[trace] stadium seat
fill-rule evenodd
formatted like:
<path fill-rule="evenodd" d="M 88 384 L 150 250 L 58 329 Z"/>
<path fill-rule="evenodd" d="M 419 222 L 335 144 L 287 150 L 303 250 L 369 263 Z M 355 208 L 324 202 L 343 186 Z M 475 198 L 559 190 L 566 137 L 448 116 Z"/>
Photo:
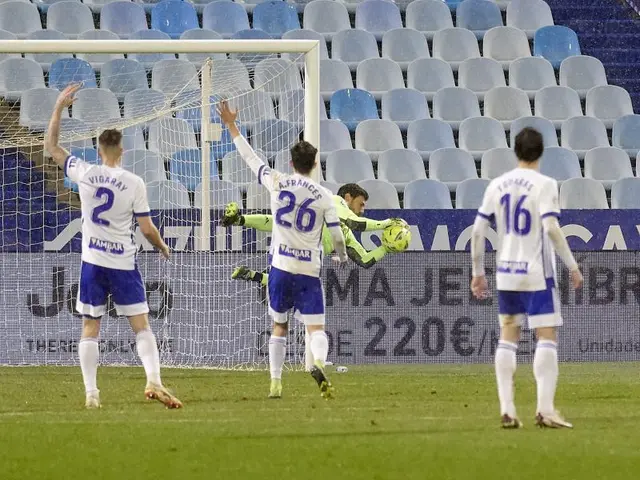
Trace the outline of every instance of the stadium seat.
<path fill-rule="evenodd" d="M 584 158 L 584 174 L 586 178 L 592 178 L 599 181 L 604 185 L 605 189 L 611 189 L 614 182 L 622 178 L 633 177 L 633 173 L 631 163 L 629 157 L 625 151 L 615 147 L 600 147 L 591 149 L 587 152 Z"/>
<path fill-rule="evenodd" d="M 358 66 L 356 72 L 356 88 L 368 91 L 373 95 L 376 100 L 380 100 L 384 92 L 395 89 L 404 88 L 405 86 L 401 69 L 397 63 L 389 59 L 383 58 L 373 58 L 362 61 Z M 384 3 L 388 3 L 381 0 L 375 0 Z"/>
<path fill-rule="evenodd" d="M 254 85 L 267 92 L 274 94 L 280 94 L 303 88 L 299 69 L 297 65 L 286 59 L 280 58 L 271 58 L 260 61 L 255 67 L 254 78 Z"/>
<path fill-rule="evenodd" d="M 578 156 L 571 150 L 561 147 L 553 146 L 555 147 L 545 147 L 543 155 L 540 161 L 540 173 L 553 178 L 560 183 L 571 178 L 577 178 L 582 177 Z"/>
<path fill-rule="evenodd" d="M 550 61 L 554 69 L 559 69 L 562 61 L 571 56 L 581 55 L 579 40 L 575 32 L 566 26 L 554 26 L 541 27 L 535 32 L 534 43 L 534 55 L 543 57 Z"/>
<path fill-rule="evenodd" d="M 13 33 L 4 30 L 0 30 L 0 41 L 5 40 L 15 40 L 19 37 Z M 16 54 L 0 53 L 0 61 L 1 61 L 7 58 L 21 58 L 21 54 Z"/>
<path fill-rule="evenodd" d="M 156 63 L 165 60 L 170 60 L 175 59 L 175 55 L 167 53 L 133 53 L 128 55 L 128 58 L 140 62 L 146 69 L 151 70 Z M 150 30 L 141 30 L 132 34 L 129 38 L 136 40 L 170 40 L 170 36 L 165 33 L 157 30 L 152 29 Z"/>
<path fill-rule="evenodd" d="M 329 101 L 335 91 L 345 89 L 352 89 L 354 86 L 350 70 L 347 64 L 339 60 L 332 59 L 330 60 L 320 60 L 320 89 L 324 101 Z"/>
<path fill-rule="evenodd" d="M 513 27 L 499 26 L 490 29 L 485 34 L 483 40 L 483 56 L 498 61 L 505 70 L 508 70 L 511 63 L 520 58 L 531 57 L 531 52 L 527 38 L 523 31 Z"/>
<path fill-rule="evenodd" d="M 202 13 L 203 28 L 217 32 L 225 38 L 229 38 L 236 33 L 250 28 L 248 16 L 246 11 L 240 3 L 225 1 L 215 1 L 206 5 Z"/>
<path fill-rule="evenodd" d="M 612 134 L 612 142 L 613 146 L 624 149 L 631 157 L 637 156 L 640 151 L 640 115 L 629 115 L 619 118 L 614 124 Z"/>
<path fill-rule="evenodd" d="M 191 3 L 177 0 L 165 0 L 155 5 L 151 11 L 151 28 L 161 31 L 169 35 L 173 39 L 178 39 L 185 31 L 199 27 L 197 12 Z"/>
<path fill-rule="evenodd" d="M 164 181 L 147 183 L 147 193 L 149 201 L 149 205 L 152 210 L 167 209 L 182 209 L 191 207 L 188 191 L 185 186 L 175 181 L 168 180 Z"/>
<path fill-rule="evenodd" d="M 582 99 L 586 98 L 587 92 L 594 87 L 607 85 L 607 79 L 605 70 L 603 65 L 597 58 L 581 55 L 566 58 L 560 65 L 559 78 L 559 82 L 561 86 L 569 87 L 577 91 Z"/>
<path fill-rule="evenodd" d="M 291 164 L 291 155 L 290 150 L 284 150 L 277 153 L 273 163 L 273 169 L 279 172 L 282 172 L 288 174 L 294 174 L 293 168 Z M 238 160 L 242 162 L 242 158 Z"/>
<path fill-rule="evenodd" d="M 542 89 L 537 92 L 535 98 L 535 116 L 537 116 L 549 119 L 553 123 L 555 128 L 559 129 L 564 121 L 570 118 L 583 115 L 580 99 L 578 93 L 569 87 L 555 86 L 550 86 Z"/>
<path fill-rule="evenodd" d="M 337 194 L 339 190 L 340 186 L 333 182 L 324 181 L 320 182 L 323 187 L 329 190 L 332 194 L 337 195 Z"/>
<path fill-rule="evenodd" d="M 610 85 L 594 87 L 588 91 L 586 98 L 586 115 L 598 118 L 603 122 L 606 127 L 610 129 L 618 118 L 633 114 L 633 107 L 629 93 L 622 87 Z"/>
<path fill-rule="evenodd" d="M 62 118 L 60 125 L 61 138 L 65 138 L 72 137 L 76 139 L 71 141 L 65 140 L 61 140 L 61 146 L 69 151 L 74 148 L 84 149 L 93 148 L 94 146 L 93 136 L 95 135 L 95 130 L 92 126 L 74 118 Z"/>
<path fill-rule="evenodd" d="M 261 90 L 251 90 L 230 99 L 230 106 L 238 112 L 238 119 L 241 124 L 248 126 L 250 131 L 255 123 L 261 120 L 274 119 L 276 118 L 273 101 L 270 94 Z"/>
<path fill-rule="evenodd" d="M 349 14 L 343 3 L 330 0 L 315 0 L 304 6 L 303 24 L 303 28 L 315 31 L 324 35 L 325 39 L 330 40 L 336 34 L 342 31 L 351 29 Z"/>
<path fill-rule="evenodd" d="M 265 187 L 256 183 L 252 183 L 247 186 L 246 205 L 247 210 L 254 211 L 270 211 L 271 207 L 270 204 L 271 198 L 269 190 Z"/>
<path fill-rule="evenodd" d="M 502 86 L 506 86 L 505 74 L 499 62 L 495 60 L 487 58 L 472 58 L 464 61 L 459 65 L 458 80 L 458 86 L 466 88 L 474 92 L 478 97 L 480 101 L 483 101 L 486 92 L 495 87 Z M 486 0 L 475 0 L 485 2 Z"/>
<path fill-rule="evenodd" d="M 282 119 L 298 125 L 299 127 L 303 127 L 304 121 L 304 98 L 305 94 L 304 90 L 292 90 L 282 94 L 279 99 L 278 116 Z M 328 118 L 324 101 L 319 97 L 319 106 L 318 104 L 320 120 L 327 120 Z"/>
<path fill-rule="evenodd" d="M 352 71 L 355 71 L 359 63 L 370 58 L 379 58 L 379 53 L 377 43 L 375 37 L 369 32 L 363 30 L 353 29 L 339 31 L 333 38 L 332 45 L 332 58 L 341 60 L 347 64 Z"/>
<path fill-rule="evenodd" d="M 167 175 L 165 170 L 164 163 L 160 157 L 154 152 L 150 151 L 146 150 L 128 150 L 123 153 L 122 158 L 122 168 L 127 170 L 141 177 L 146 183 L 163 181 L 167 180 Z"/>
<path fill-rule="evenodd" d="M 219 141 L 215 141 L 211 143 L 211 149 L 213 158 L 218 159 L 223 158 L 227 153 L 236 149 L 235 145 L 227 128 L 221 125 L 222 131 L 221 137 Z M 244 126 L 240 125 L 239 130 L 240 128 L 241 135 L 248 139 L 247 129 Z"/>
<path fill-rule="evenodd" d="M 212 71 L 217 73 L 213 75 L 212 84 L 212 91 L 233 96 L 252 89 L 248 70 L 243 63 L 235 59 L 214 59 L 212 62 Z"/>
<path fill-rule="evenodd" d="M 46 21 L 47 25 L 47 29 L 52 29 L 60 32 L 72 39 L 76 39 L 81 33 L 95 28 L 93 19 L 93 15 L 89 7 L 77 1 L 60 1 L 53 4 L 48 8 Z"/>
<path fill-rule="evenodd" d="M 185 31 L 180 38 L 182 40 L 200 40 L 204 39 L 211 40 L 217 40 L 222 39 L 222 35 L 216 32 L 206 29 L 195 28 Z M 186 60 L 199 66 L 201 66 L 208 58 L 217 59 L 226 59 L 226 53 L 182 53 L 178 55 L 181 60 Z"/>
<path fill-rule="evenodd" d="M 94 14 L 100 14 L 101 11 L 104 6 L 110 3 L 112 3 L 116 1 L 121 1 L 119 0 L 83 0 L 83 3 L 89 7 Z"/>
<path fill-rule="evenodd" d="M 114 94 L 108 90 L 97 88 L 83 88 L 75 94 L 76 99 L 72 107 L 72 117 L 91 125 L 95 128 L 111 126 L 113 128 L 121 119 L 120 110 L 118 100 Z"/>
<path fill-rule="evenodd" d="M 212 179 L 210 183 L 210 198 L 209 203 L 211 208 L 222 210 L 228 203 L 235 202 L 242 206 L 242 197 L 238 188 L 230 182 L 223 180 L 218 180 Z M 202 207 L 202 190 L 199 184 L 195 190 L 194 206 L 198 208 Z"/>
<path fill-rule="evenodd" d="M 513 148 L 515 144 L 515 137 L 520 131 L 526 127 L 530 127 L 535 129 L 542 134 L 544 146 L 545 148 L 558 146 L 558 136 L 555 128 L 553 124 L 550 120 L 541 117 L 527 116 L 525 117 L 521 117 L 513 121 L 510 128 L 510 144 Z"/>
<path fill-rule="evenodd" d="M 23 92 L 20 99 L 20 105 L 19 124 L 24 127 L 27 127 L 33 130 L 44 130 L 49 121 L 59 93 L 56 89 L 42 88 L 34 88 Z M 62 118 L 68 118 L 69 114 L 68 109 L 63 109 L 62 114 Z"/>
<path fill-rule="evenodd" d="M 251 53 L 231 53 L 230 58 L 239 60 L 250 69 L 253 70 L 260 61 L 267 59 L 277 59 L 277 54 Z M 249 29 L 247 30 L 242 30 L 233 34 L 231 38 L 235 40 L 270 40 L 271 38 L 269 34 L 259 29 Z"/>
<path fill-rule="evenodd" d="M 323 163 L 330 153 L 337 150 L 352 149 L 351 137 L 349 131 L 344 123 L 339 120 L 320 120 L 320 158 Z"/>
<path fill-rule="evenodd" d="M 146 143 L 142 129 L 138 124 L 133 126 L 125 127 L 122 131 L 123 136 L 122 139 L 123 151 L 125 152 L 131 150 L 146 150 L 147 148 Z"/>
<path fill-rule="evenodd" d="M 46 73 L 48 71 L 52 63 L 61 58 L 73 58 L 73 53 L 30 53 L 25 55 L 26 58 L 36 61 L 43 69 Z M 39 30 L 32 32 L 27 36 L 27 40 L 67 40 L 67 37 L 62 33 L 55 30 Z"/>
<path fill-rule="evenodd" d="M 167 59 L 159 61 L 153 65 L 151 87 L 172 97 L 182 92 L 187 92 L 196 91 L 200 89 L 198 74 L 195 66 L 189 61 L 182 59 Z"/>
<path fill-rule="evenodd" d="M 366 203 L 367 208 L 372 209 L 400 209 L 400 205 L 397 191 L 395 187 L 385 180 L 375 179 L 361 180 L 357 183 L 368 192 L 369 198 Z"/>
<path fill-rule="evenodd" d="M 483 38 L 484 34 L 492 28 L 503 26 L 502 15 L 499 8 L 494 2 L 485 0 L 465 0 L 456 7 L 456 26 L 462 28 L 468 29 L 474 33 L 478 39 Z"/>
<path fill-rule="evenodd" d="M 451 66 L 453 70 L 457 70 L 460 64 L 466 59 L 480 57 L 478 42 L 475 36 L 471 31 L 457 27 L 440 30 L 435 33 L 433 41 L 433 57 L 441 59 L 448 62 Z"/>
<path fill-rule="evenodd" d="M 458 129 L 461 122 L 467 118 L 476 117 L 481 115 L 477 96 L 470 90 L 460 87 L 449 87 L 440 89 L 434 96 L 433 101 L 433 118 L 442 120 L 450 124 L 454 130 Z"/>
<path fill-rule="evenodd" d="M 81 159 L 90 164 L 96 165 L 100 164 L 98 153 L 95 149 L 90 147 L 82 148 L 78 147 L 70 148 L 70 154 Z M 65 175 L 63 183 L 64 187 L 69 189 L 75 192 L 79 192 L 78 184 L 72 181 Z"/>
<path fill-rule="evenodd" d="M 232 151 L 224 155 L 221 161 L 222 179 L 229 181 L 238 187 L 242 192 L 246 192 L 247 186 L 252 183 L 257 183 L 257 178 L 251 169 L 242 158 L 238 151 Z M 256 154 L 267 164 L 269 163 L 265 153 L 259 150 L 256 150 Z"/>
<path fill-rule="evenodd" d="M 640 178 L 623 178 L 616 181 L 611 188 L 611 209 L 640 209 Z"/>
<path fill-rule="evenodd" d="M 40 18 L 40 14 L 37 7 L 29 2 L 19 1 L 9 1 L 0 4 L 0 29 L 14 34 L 20 39 L 25 39 L 32 32 L 42 29 L 42 24 Z"/>
<path fill-rule="evenodd" d="M 527 93 L 529 99 L 534 100 L 536 92 L 543 88 L 557 85 L 555 74 L 553 67 L 549 61 L 540 57 L 526 57 L 513 61 L 509 67 L 509 86 L 521 89 Z"/>
<path fill-rule="evenodd" d="M 149 150 L 156 152 L 163 157 L 170 158 L 176 152 L 181 150 L 198 148 L 194 131 L 190 125 L 185 120 L 169 117 L 165 117 L 151 124 L 149 128 Z"/>
<path fill-rule="evenodd" d="M 512 121 L 522 117 L 531 115 L 531 108 L 527 94 L 522 90 L 512 87 L 495 87 L 486 93 L 485 97 L 484 110 L 485 116 L 491 117 L 501 121 L 505 129 L 509 129 Z"/>
<path fill-rule="evenodd" d="M 61 90 L 71 83 L 82 83 L 84 88 L 93 88 L 97 87 L 95 72 L 88 62 L 79 59 L 71 58 L 63 58 L 57 60 L 51 65 L 49 73 L 49 87 Z"/>
<path fill-rule="evenodd" d="M 593 148 L 609 146 L 609 142 L 606 129 L 601 121 L 592 117 L 584 117 L 581 116 L 568 119 L 563 124 L 561 130 L 561 146 L 574 150 L 580 159 L 584 158 L 587 151 Z"/>
<path fill-rule="evenodd" d="M 426 97 L 420 92 L 416 90 L 405 88 L 400 88 L 385 92 L 382 97 L 381 108 L 381 113 L 382 119 L 392 121 L 398 125 L 402 131 L 407 130 L 409 123 L 415 120 L 430 118 Z"/>
<path fill-rule="evenodd" d="M 77 58 L 81 59 L 90 63 L 92 67 L 100 71 L 105 63 L 112 60 L 124 59 L 124 54 L 103 54 L 77 54 Z M 107 30 L 88 30 L 83 32 L 78 35 L 78 40 L 117 40 L 120 38 L 114 33 Z"/>
<path fill-rule="evenodd" d="M 254 149 L 263 151 L 267 156 L 272 157 L 278 152 L 289 148 L 298 141 L 300 131 L 299 126 L 280 119 L 269 119 L 256 122 L 252 136 L 252 142 Z"/>
<path fill-rule="evenodd" d="M 274 38 L 281 38 L 284 33 L 293 30 L 300 28 L 297 11 L 295 6 L 286 2 L 279 0 L 265 1 L 256 5 L 253 11 L 253 27 L 265 31 Z"/>
<path fill-rule="evenodd" d="M 376 119 L 369 119 L 359 123 L 355 132 L 355 148 L 366 151 L 370 156 L 373 162 L 376 162 L 380 153 L 387 150 L 404 148 L 404 145 L 399 127 L 394 123 L 389 121 Z"/>
<path fill-rule="evenodd" d="M 432 153 L 429 159 L 429 178 L 439 181 L 446 184 L 450 191 L 455 191 L 458 183 L 467 179 L 474 178 L 478 178 L 475 163 L 470 153 L 464 150 L 456 148 L 444 148 L 436 150 Z"/>
<path fill-rule="evenodd" d="M 406 10 L 406 26 L 422 33 L 428 40 L 432 40 L 437 31 L 453 27 L 453 24 L 450 11 L 446 4 L 440 0 L 414 0 L 407 5 Z"/>
<path fill-rule="evenodd" d="M 422 58 L 414 61 L 409 64 L 407 72 L 407 87 L 423 92 L 428 100 L 432 101 L 436 92 L 442 88 L 449 87 L 455 87 L 453 71 L 448 63 L 442 60 L 433 58 Z"/>
<path fill-rule="evenodd" d="M 432 152 L 438 149 L 443 148 L 455 147 L 453 131 L 449 124 L 437 119 L 423 119 L 410 122 L 407 133 L 407 148 L 416 151 L 422 156 L 423 160 L 428 160 Z"/>
<path fill-rule="evenodd" d="M 448 187 L 441 182 L 431 179 L 419 179 L 411 182 L 404 188 L 404 209 L 452 209 L 451 197 Z"/>
<path fill-rule="evenodd" d="M 330 108 L 330 118 L 342 121 L 350 130 L 354 131 L 359 122 L 369 119 L 378 119 L 378 113 L 374 97 L 369 92 L 358 89 L 344 89 L 335 92 L 331 97 Z"/>
<path fill-rule="evenodd" d="M 480 160 L 484 152 L 493 148 L 506 148 L 507 146 L 505 131 L 500 122 L 492 118 L 484 117 L 472 117 L 464 120 L 460 125 L 459 136 L 458 135 L 460 148 L 470 153 L 474 159 Z"/>
<path fill-rule="evenodd" d="M 388 31 L 384 34 L 382 40 L 382 57 L 392 60 L 398 64 L 402 70 L 406 70 L 411 62 L 419 58 L 429 57 L 429 49 L 427 41 L 423 34 L 419 31 L 407 28 L 399 28 Z"/>
<path fill-rule="evenodd" d="M 8 102 L 14 102 L 20 99 L 21 93 L 32 89 L 45 87 L 44 80 L 44 73 L 42 67 L 34 60 L 19 58 L 7 58 L 0 63 L 0 96 L 4 97 Z"/>
<path fill-rule="evenodd" d="M 514 151 L 510 148 L 494 148 L 484 153 L 481 159 L 481 178 L 485 178 L 491 180 L 517 167 L 517 159 Z"/>
<path fill-rule="evenodd" d="M 471 209 L 476 210 L 481 206 L 486 189 L 491 181 L 485 179 L 471 178 L 458 183 L 456 190 L 455 203 L 456 209 Z"/>
<path fill-rule="evenodd" d="M 127 93 L 134 90 L 143 89 L 148 89 L 149 87 L 147 80 L 146 70 L 139 62 L 129 59 L 116 59 L 105 62 L 101 70 L 100 81 L 100 86 L 113 92 L 117 97 L 119 101 L 123 101 Z"/>
<path fill-rule="evenodd" d="M 355 28 L 364 30 L 370 32 L 375 36 L 377 41 L 381 40 L 384 33 L 394 29 L 403 28 L 401 17 L 400 10 L 394 3 L 382 0 L 368 0 L 358 4 L 355 14 Z"/>
<path fill-rule="evenodd" d="M 297 39 L 308 40 L 318 40 L 320 47 L 320 58 L 321 62 L 329 59 L 327 44 L 323 35 L 312 30 L 298 28 L 285 32 L 282 36 L 282 40 L 293 40 Z M 282 54 L 282 58 L 288 59 L 290 61 L 295 62 L 300 64 L 304 63 L 304 56 L 299 53 L 291 53 L 287 54 Z"/>
<path fill-rule="evenodd" d="M 604 186 L 599 181 L 588 178 L 572 178 L 567 180 L 560 185 L 559 200 L 561 209 L 609 209 Z"/>
<path fill-rule="evenodd" d="M 334 151 L 329 154 L 326 160 L 326 177 L 327 181 L 339 184 L 352 183 L 367 179 L 375 179 L 374 172 L 370 157 L 364 151 L 358 150 L 348 149 Z"/>
<path fill-rule="evenodd" d="M 522 30 L 527 34 L 528 38 L 534 38 L 534 34 L 539 28 L 554 25 L 554 22 L 551 10 L 546 2 L 542 0 L 512 0 L 507 7 L 506 22 L 507 26 L 511 26 Z"/>
<path fill-rule="evenodd" d="M 116 34 L 121 38 L 125 39 L 129 38 L 136 32 L 148 29 L 146 16 L 143 8 L 140 4 L 127 1 L 117 1 L 105 4 L 100 11 L 100 20 L 99 24 L 101 29 L 110 31 Z"/>
<path fill-rule="evenodd" d="M 417 179 L 426 178 L 426 174 L 423 161 L 419 153 L 415 151 L 406 149 L 392 149 L 381 153 L 378 159 L 378 179 L 386 181 L 390 183 L 399 191 L 403 191 L 406 185 L 411 181 Z"/>

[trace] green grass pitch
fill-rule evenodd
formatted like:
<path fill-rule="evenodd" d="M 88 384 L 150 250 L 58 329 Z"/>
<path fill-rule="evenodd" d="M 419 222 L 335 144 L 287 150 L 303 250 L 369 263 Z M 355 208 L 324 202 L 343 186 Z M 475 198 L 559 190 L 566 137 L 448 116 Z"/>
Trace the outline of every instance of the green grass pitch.
<path fill-rule="evenodd" d="M 229 479 L 337 480 L 428 479 L 609 480 L 638 478 L 640 470 L 640 364 L 584 364 L 562 365 L 557 404 L 576 429 L 559 431 L 539 430 L 533 426 L 535 392 L 530 365 L 520 365 L 517 376 L 517 403 L 525 428 L 518 431 L 500 431 L 492 366 L 412 366 L 350 367 L 348 374 L 337 374 L 330 368 L 338 396 L 333 402 L 320 399 L 314 380 L 301 371 L 285 374 L 283 400 L 267 400 L 268 373 L 164 369 L 164 380 L 186 404 L 184 410 L 170 411 L 143 399 L 144 382 L 142 368 L 101 368 L 99 376 L 103 409 L 97 412 L 83 409 L 84 395 L 79 368 L 0 368 L 0 479 L 162 480 Z"/>

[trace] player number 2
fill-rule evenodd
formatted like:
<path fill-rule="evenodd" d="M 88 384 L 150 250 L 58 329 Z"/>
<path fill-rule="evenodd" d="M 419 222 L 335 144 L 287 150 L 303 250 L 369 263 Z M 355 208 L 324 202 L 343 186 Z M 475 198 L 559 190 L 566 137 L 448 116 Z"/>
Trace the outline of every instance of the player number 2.
<path fill-rule="evenodd" d="M 106 198 L 102 204 L 97 206 L 93 209 L 92 216 L 92 221 L 96 224 L 105 226 L 109 226 L 111 222 L 100 217 L 101 214 L 107 211 L 112 208 L 114 201 L 115 196 L 113 191 L 109 189 L 104 187 L 99 187 L 96 191 L 94 198 L 101 199 Z"/>
<path fill-rule="evenodd" d="M 308 232 L 312 230 L 315 224 L 316 218 L 316 213 L 313 209 L 309 208 L 314 199 L 307 199 L 299 206 L 295 214 L 295 228 L 301 232 Z M 294 194 L 288 191 L 281 191 L 278 199 L 286 204 L 277 210 L 275 218 L 276 223 L 281 226 L 287 228 L 292 228 L 293 224 L 286 217 L 296 209 L 296 198 Z"/>
<path fill-rule="evenodd" d="M 507 193 L 501 197 L 500 202 L 504 209 L 505 229 L 507 234 L 513 232 L 514 234 L 523 236 L 528 234 L 531 229 L 531 214 L 527 209 L 522 206 L 527 197 L 526 195 L 520 196 L 515 204 L 515 207 L 512 212 L 512 202 L 511 195 Z"/>

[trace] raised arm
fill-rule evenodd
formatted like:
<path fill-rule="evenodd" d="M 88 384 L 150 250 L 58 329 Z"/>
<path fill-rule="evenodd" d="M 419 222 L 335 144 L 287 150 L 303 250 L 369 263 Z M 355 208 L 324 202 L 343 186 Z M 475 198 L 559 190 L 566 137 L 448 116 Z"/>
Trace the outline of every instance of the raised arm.
<path fill-rule="evenodd" d="M 227 128 L 231 136 L 238 151 L 243 159 L 257 176 L 260 182 L 262 171 L 266 165 L 263 160 L 259 157 L 247 141 L 242 135 L 236 124 L 237 112 L 230 109 L 228 102 L 223 100 L 220 103 L 217 108 L 220 117 Z"/>
<path fill-rule="evenodd" d="M 60 168 L 64 168 L 65 162 L 69 155 L 68 151 L 59 145 L 60 122 L 62 113 L 64 109 L 68 109 L 75 99 L 75 93 L 81 88 L 81 84 L 73 84 L 66 87 L 59 95 L 53 110 L 45 138 L 45 150 L 51 155 L 55 162 Z"/>

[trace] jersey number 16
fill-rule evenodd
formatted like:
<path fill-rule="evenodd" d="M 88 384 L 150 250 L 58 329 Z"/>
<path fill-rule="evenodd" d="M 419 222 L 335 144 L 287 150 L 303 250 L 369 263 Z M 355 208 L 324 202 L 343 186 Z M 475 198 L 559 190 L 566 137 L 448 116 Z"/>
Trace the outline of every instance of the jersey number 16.
<path fill-rule="evenodd" d="M 501 206 L 504 208 L 505 230 L 506 234 L 515 233 L 513 234 L 523 236 L 528 234 L 531 229 L 531 212 L 522 206 L 527 197 L 526 194 L 520 197 L 516 197 L 515 205 L 512 210 L 512 199 L 511 194 L 507 193 L 501 197 L 500 202 Z"/>

